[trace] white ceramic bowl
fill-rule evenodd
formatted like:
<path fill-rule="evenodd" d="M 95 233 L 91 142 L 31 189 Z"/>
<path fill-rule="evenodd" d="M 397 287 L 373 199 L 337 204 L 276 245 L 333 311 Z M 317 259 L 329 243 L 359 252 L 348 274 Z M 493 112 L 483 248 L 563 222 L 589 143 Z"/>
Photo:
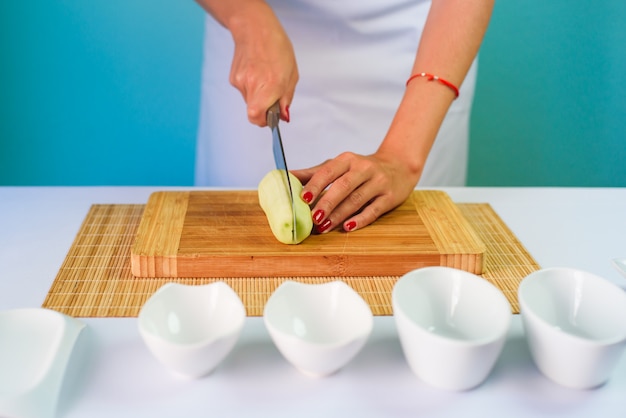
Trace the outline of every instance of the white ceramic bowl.
<path fill-rule="evenodd" d="M 369 306 L 358 293 L 342 281 L 337 281 L 321 284 L 307 284 L 291 281 L 284 281 L 271 295 L 264 308 L 264 321 L 272 339 L 280 352 L 289 362 L 306 375 L 320 377 L 332 374 L 344 366 L 360 351 L 370 334 L 373 326 L 373 316 Z"/>
<path fill-rule="evenodd" d="M 138 325 L 141 336 L 149 349 L 158 360 L 177 374 L 190 378 L 197 378 L 207 375 L 225 358 L 235 345 L 243 326 L 246 314 L 244 306 L 237 294 L 225 282 L 217 282 L 206 285 L 194 286 L 170 283 L 163 286 L 149 298 L 143 306 L 138 317 Z"/>
<path fill-rule="evenodd" d="M 38 308 L 17 309 L 0 312 L 0 417 L 34 418 L 55 417 L 56 407 L 65 371 L 79 334 L 85 326 L 83 322 L 55 311 Z"/>
<path fill-rule="evenodd" d="M 483 382 L 489 374 L 502 350 L 511 321 L 511 306 L 501 291 L 483 278 L 461 270 L 444 267 L 428 267 L 415 270 L 401 277 L 395 285 L 392 294 L 393 311 L 403 351 L 411 370 L 424 382 L 438 388 L 450 390 L 465 390 L 473 388 Z"/>
<path fill-rule="evenodd" d="M 520 285 L 518 294 L 525 333 L 533 359 L 538 368 L 545 376 L 562 385 L 575 388 L 591 388 L 602 384 L 608 380 L 626 345 L 626 293 L 621 289 L 607 280 L 587 272 L 568 268 L 552 268 L 537 271 L 527 276 Z"/>

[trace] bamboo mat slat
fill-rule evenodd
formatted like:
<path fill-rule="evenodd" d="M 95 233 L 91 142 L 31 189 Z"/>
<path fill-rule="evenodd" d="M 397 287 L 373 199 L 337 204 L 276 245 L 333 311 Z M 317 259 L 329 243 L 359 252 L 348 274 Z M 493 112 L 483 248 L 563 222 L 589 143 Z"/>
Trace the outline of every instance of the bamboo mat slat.
<path fill-rule="evenodd" d="M 131 275 L 130 264 L 131 249 L 145 205 L 92 205 L 58 273 L 51 286 L 42 306 L 76 317 L 135 317 L 144 303 L 159 287 L 168 282 L 199 285 L 221 280 L 230 285 L 242 299 L 248 316 L 261 316 L 264 305 L 272 292 L 285 280 L 290 279 L 308 283 L 322 283 L 334 280 L 343 280 L 360 294 L 369 304 L 374 315 L 392 315 L 391 292 L 398 276 L 342 277 L 295 277 L 273 278 L 267 277 L 245 278 L 138 278 Z M 488 204 L 458 204 L 461 211 L 487 247 L 484 263 L 484 277 L 501 289 L 511 304 L 512 312 L 518 314 L 517 290 L 520 280 L 540 267 L 515 236 Z"/>

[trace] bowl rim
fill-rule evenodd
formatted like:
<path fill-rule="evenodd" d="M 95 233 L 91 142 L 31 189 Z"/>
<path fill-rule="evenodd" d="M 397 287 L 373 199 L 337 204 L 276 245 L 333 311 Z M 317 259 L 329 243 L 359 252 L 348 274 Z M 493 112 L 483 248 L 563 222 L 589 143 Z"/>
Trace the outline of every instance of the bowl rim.
<path fill-rule="evenodd" d="M 200 285 L 191 285 L 174 282 L 169 282 L 164 284 L 151 295 L 142 306 L 137 316 L 138 328 L 143 337 L 153 339 L 169 347 L 177 348 L 194 349 L 234 337 L 238 336 L 242 329 L 245 323 L 246 313 L 245 307 L 241 299 L 231 286 L 222 281 L 218 281 Z M 214 289 L 218 289 L 227 293 L 232 304 L 240 312 L 234 316 L 229 316 L 228 322 L 234 324 L 223 332 L 212 336 L 208 336 L 192 342 L 186 342 L 174 341 L 150 330 L 145 324 L 148 309 L 164 292 L 172 288 L 186 289 L 186 291 Z"/>
<path fill-rule="evenodd" d="M 532 282 L 545 279 L 544 275 L 556 272 L 566 272 L 583 274 L 586 280 L 590 280 L 594 283 L 598 283 L 605 288 L 610 289 L 624 296 L 618 296 L 626 301 L 626 291 L 614 283 L 603 277 L 585 270 L 569 267 L 551 267 L 537 270 L 529 274 L 523 279 L 518 288 L 518 300 L 520 307 L 520 315 L 537 321 L 543 329 L 553 330 L 557 329 L 542 316 L 537 313 L 530 306 L 525 296 L 524 298 L 524 291 Z M 571 339 L 580 343 L 595 347 L 604 346 L 609 346 L 626 342 L 626 325 L 621 333 L 607 338 L 588 338 L 560 329 L 559 335 L 565 338 Z"/>
<path fill-rule="evenodd" d="M 411 328 L 429 336 L 434 339 L 448 344 L 472 348 L 488 345 L 504 339 L 508 333 L 510 329 L 512 317 L 512 311 L 510 303 L 502 291 L 489 281 L 475 274 L 456 268 L 444 266 L 429 266 L 412 270 L 401 276 L 395 284 L 392 293 L 392 308 L 394 317 L 401 317 L 405 322 Z M 488 336 L 479 338 L 463 339 L 445 336 L 437 333 L 432 333 L 409 317 L 402 305 L 398 301 L 398 293 L 401 289 L 403 283 L 420 279 L 416 275 L 422 275 L 433 271 L 454 274 L 459 274 L 463 279 L 478 283 L 493 293 L 494 297 L 502 306 L 507 313 L 500 329 Z"/>
<path fill-rule="evenodd" d="M 357 291 L 342 280 L 336 280 L 320 283 L 305 283 L 290 279 L 283 282 L 272 292 L 265 305 L 263 311 L 263 321 L 273 338 L 279 336 L 284 339 L 326 349 L 339 348 L 357 341 L 368 338 L 373 329 L 373 314 L 370 306 Z M 275 325 L 275 320 L 273 315 L 268 315 L 268 311 L 271 307 L 286 289 L 295 286 L 305 289 L 319 289 L 323 287 L 339 287 L 363 309 L 358 309 L 363 313 L 364 323 L 364 327 L 358 332 L 353 333 L 346 337 L 334 341 L 322 342 L 318 342 L 297 336 L 292 333 L 284 331 Z"/>

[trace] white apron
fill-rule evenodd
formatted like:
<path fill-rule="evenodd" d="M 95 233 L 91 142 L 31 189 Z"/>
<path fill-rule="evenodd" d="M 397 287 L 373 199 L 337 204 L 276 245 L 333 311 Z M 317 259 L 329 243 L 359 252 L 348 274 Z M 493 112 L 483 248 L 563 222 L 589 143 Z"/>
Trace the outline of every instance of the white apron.
<path fill-rule="evenodd" d="M 268 0 L 293 43 L 300 77 L 290 109 L 291 123 L 281 122 L 280 126 L 289 169 L 306 168 L 335 157 L 346 150 L 365 155 L 375 152 L 385 135 L 403 95 L 406 81 L 410 75 L 420 37 L 430 5 L 430 1 L 412 0 Z M 275 167 L 272 153 L 270 129 L 254 126 L 248 121 L 245 103 L 240 93 L 228 82 L 234 47 L 231 34 L 211 17 L 206 17 L 201 109 L 196 158 L 195 183 L 199 186 L 217 186 L 255 188 L 266 173 Z M 460 97 L 453 102 L 429 156 L 419 186 L 461 186 L 465 184 L 468 147 L 469 115 L 474 92 L 476 65 L 473 65 L 460 90 Z"/>

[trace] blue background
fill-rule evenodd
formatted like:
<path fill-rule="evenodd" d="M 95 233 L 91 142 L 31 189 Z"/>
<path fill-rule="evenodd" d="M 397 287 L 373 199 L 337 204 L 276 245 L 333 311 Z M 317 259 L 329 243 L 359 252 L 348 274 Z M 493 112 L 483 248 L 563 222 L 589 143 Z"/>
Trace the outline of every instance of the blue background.
<path fill-rule="evenodd" d="M 37 0 L 29 1 L 0 1 L 0 185 L 192 185 L 196 131 L 198 118 L 202 51 L 203 10 L 191 0 Z M 626 186 L 626 3 L 622 0 L 525 0 L 497 0 L 493 17 L 481 50 L 478 82 L 471 127 L 469 185 L 502 186 Z"/>

